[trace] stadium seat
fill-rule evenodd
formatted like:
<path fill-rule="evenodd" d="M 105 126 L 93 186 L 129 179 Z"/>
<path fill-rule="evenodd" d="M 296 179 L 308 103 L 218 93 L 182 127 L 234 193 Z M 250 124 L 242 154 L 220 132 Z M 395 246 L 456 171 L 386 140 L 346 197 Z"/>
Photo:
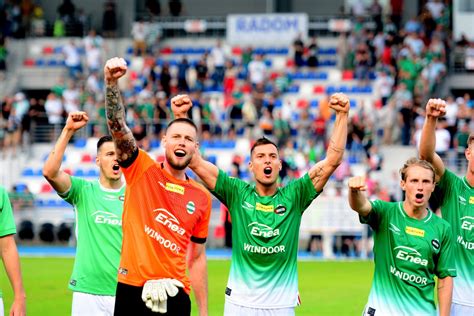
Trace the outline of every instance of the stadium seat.
<path fill-rule="evenodd" d="M 85 148 L 85 147 L 87 143 L 87 139 L 83 138 L 79 138 L 74 141 L 74 147 L 79 148 Z"/>
<path fill-rule="evenodd" d="M 47 55 L 49 54 L 53 54 L 54 52 L 54 48 L 51 46 L 46 46 L 44 47 L 43 48 L 43 54 Z"/>
<path fill-rule="evenodd" d="M 171 47 L 163 47 L 160 51 L 161 54 L 172 54 L 173 51 Z"/>
<path fill-rule="evenodd" d="M 54 48 L 54 54 L 62 54 L 63 52 L 63 47 L 61 46 L 57 46 L 55 47 Z"/>
<path fill-rule="evenodd" d="M 85 163 L 89 163 L 93 161 L 91 160 L 93 160 L 91 155 L 87 153 L 84 153 L 81 158 L 81 162 Z"/>
<path fill-rule="evenodd" d="M 325 92 L 325 90 L 324 86 L 320 85 L 316 85 L 315 87 L 314 85 L 314 89 L 313 92 L 317 94 L 321 94 Z"/>
<path fill-rule="evenodd" d="M 210 155 L 207 157 L 207 161 L 208 161 L 215 165 L 217 161 L 217 156 L 215 155 Z"/>
<path fill-rule="evenodd" d="M 347 70 L 346 70 L 342 72 L 342 80 L 352 80 L 354 79 L 354 75 L 353 71 Z"/>
<path fill-rule="evenodd" d="M 150 142 L 150 148 L 152 149 L 159 148 L 161 143 L 160 142 L 158 139 L 152 139 Z"/>
<path fill-rule="evenodd" d="M 39 233 L 39 236 L 42 241 L 50 243 L 54 242 L 55 238 L 54 229 L 54 225 L 51 223 L 43 223 L 41 226 Z"/>
<path fill-rule="evenodd" d="M 49 193 L 53 192 L 53 190 L 52 186 L 48 183 L 43 183 L 40 190 L 40 193 Z"/>
<path fill-rule="evenodd" d="M 84 175 L 87 177 L 97 177 L 99 176 L 99 172 L 98 170 L 94 168 L 95 169 L 91 169 L 87 170 L 86 174 Z"/>
<path fill-rule="evenodd" d="M 23 65 L 27 67 L 31 67 L 35 65 L 35 63 L 34 59 L 30 58 L 26 58 L 23 63 Z"/>
<path fill-rule="evenodd" d="M 21 240 L 32 240 L 34 237 L 34 228 L 33 223 L 29 220 L 24 220 L 20 223 L 18 231 L 18 236 L 20 239 Z"/>
<path fill-rule="evenodd" d="M 62 242 L 68 242 L 70 239 L 72 235 L 72 229 L 70 225 L 66 223 L 61 223 L 58 228 L 57 233 L 57 239 Z"/>
<path fill-rule="evenodd" d="M 74 172 L 74 176 L 79 177 L 84 177 L 85 173 L 84 174 L 84 170 L 80 169 L 76 169 Z"/>
<path fill-rule="evenodd" d="M 34 176 L 35 174 L 34 170 L 31 168 L 25 168 L 22 172 L 22 176 L 26 176 L 26 177 L 30 176 Z"/>
<path fill-rule="evenodd" d="M 310 105 L 311 108 L 318 108 L 319 106 L 319 100 L 311 100 Z"/>
<path fill-rule="evenodd" d="M 238 46 L 236 46 L 232 48 L 232 54 L 237 55 L 241 55 L 242 53 L 242 48 Z"/>

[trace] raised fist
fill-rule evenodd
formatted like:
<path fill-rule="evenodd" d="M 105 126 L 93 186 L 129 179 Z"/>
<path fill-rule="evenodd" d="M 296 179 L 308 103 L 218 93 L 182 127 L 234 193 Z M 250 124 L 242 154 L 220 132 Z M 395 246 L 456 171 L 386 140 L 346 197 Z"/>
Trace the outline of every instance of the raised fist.
<path fill-rule="evenodd" d="M 123 58 L 115 57 L 108 60 L 107 61 L 104 67 L 104 79 L 106 83 L 107 84 L 111 84 L 116 83 L 118 79 L 122 77 L 126 73 L 127 69 L 126 61 Z"/>
<path fill-rule="evenodd" d="M 75 111 L 77 112 L 70 112 L 66 121 L 65 128 L 74 131 L 74 132 L 86 125 L 89 119 L 87 113 L 85 112 L 79 111 Z"/>
<path fill-rule="evenodd" d="M 361 176 L 357 176 L 355 177 L 351 177 L 348 182 L 348 186 L 351 191 L 366 191 L 367 188 L 365 178 Z"/>
<path fill-rule="evenodd" d="M 446 114 L 446 103 L 444 100 L 440 99 L 429 99 L 426 106 L 426 115 L 429 116 L 437 118 L 442 117 Z"/>
<path fill-rule="evenodd" d="M 337 112 L 348 113 L 350 106 L 349 98 L 344 94 L 342 93 L 335 93 L 330 97 L 329 106 L 329 107 L 333 109 Z"/>
<path fill-rule="evenodd" d="M 191 109 L 192 105 L 192 103 L 191 98 L 187 95 L 177 95 L 171 99 L 171 109 L 176 118 L 186 118 L 187 116 L 187 112 Z"/>

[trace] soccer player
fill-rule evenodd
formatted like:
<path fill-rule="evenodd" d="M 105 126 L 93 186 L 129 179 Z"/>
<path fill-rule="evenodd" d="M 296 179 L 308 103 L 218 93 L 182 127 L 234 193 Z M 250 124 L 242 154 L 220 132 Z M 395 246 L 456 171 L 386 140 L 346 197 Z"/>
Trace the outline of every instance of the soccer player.
<path fill-rule="evenodd" d="M 433 167 L 428 162 L 411 157 L 400 170 L 401 178 L 400 186 L 405 193 L 405 200 L 401 202 L 388 202 L 377 200 L 370 202 L 362 192 L 366 190 L 365 178 L 361 177 L 354 177 L 349 179 L 349 203 L 352 209 L 359 213 L 360 222 L 369 224 L 374 231 L 374 254 L 375 268 L 373 281 L 367 304 L 363 314 L 369 316 L 390 315 L 437 315 L 434 299 L 435 274 L 438 278 L 439 316 L 448 316 L 450 311 L 452 288 L 452 277 L 456 276 L 456 271 L 454 267 L 452 247 L 452 235 L 450 225 L 427 208 L 428 201 L 435 186 L 435 176 Z"/>
<path fill-rule="evenodd" d="M 342 160 L 346 142 L 349 105 L 349 100 L 344 94 L 335 94 L 331 97 L 330 105 L 336 112 L 335 126 L 328 146 L 326 158 L 313 166 L 306 175 L 280 188 L 277 180 L 282 166 L 277 146 L 265 137 L 257 140 L 251 148 L 249 167 L 255 178 L 255 185 L 247 183 L 239 179 L 230 177 L 216 166 L 206 161 L 197 153 L 193 158 L 190 167 L 221 202 L 228 206 L 231 215 L 233 227 L 232 234 L 233 244 L 231 269 L 226 291 L 225 315 L 294 315 L 294 309 L 298 302 L 297 257 L 299 228 L 303 212 L 320 193 L 331 175 Z M 176 108 L 189 107 L 190 99 L 186 96 L 178 96 L 172 99 L 172 105 Z"/>
<path fill-rule="evenodd" d="M 26 315 L 26 297 L 22 282 L 20 263 L 18 252 L 13 235 L 16 231 L 12 209 L 8 194 L 4 188 L 0 186 L 0 256 L 2 259 L 14 293 L 14 300 L 9 315 L 14 316 L 22 316 Z M 4 316 L 4 307 L 1 290 L 0 293 L 0 316 Z"/>
<path fill-rule="evenodd" d="M 446 102 L 439 99 L 430 99 L 426 106 L 426 116 L 422 132 L 419 151 L 420 157 L 432 163 L 436 173 L 437 185 L 441 190 L 440 203 L 442 217 L 451 224 L 451 228 L 455 239 L 454 248 L 455 263 L 458 275 L 454 281 L 453 296 L 451 311 L 451 315 L 457 316 L 462 315 L 474 315 L 474 133 L 470 134 L 465 151 L 465 156 L 468 163 L 465 177 L 460 177 L 446 168 L 441 158 L 435 152 L 435 145 L 436 141 L 435 132 L 438 118 L 444 116 L 446 112 Z"/>
<path fill-rule="evenodd" d="M 62 198 L 73 206 L 75 210 L 77 247 L 75 261 L 69 287 L 73 292 L 72 315 L 113 315 L 114 309 L 118 269 L 122 239 L 122 215 L 125 186 L 118 163 L 115 147 L 110 136 L 104 136 L 97 142 L 97 154 L 96 163 L 100 171 L 98 180 L 88 181 L 68 174 L 60 169 L 66 147 L 72 136 L 88 122 L 88 115 L 84 112 L 71 112 L 61 133 L 43 168 L 43 175 Z"/>
<path fill-rule="evenodd" d="M 127 185 L 124 207 L 123 243 L 116 296 L 115 315 L 157 315 L 151 310 L 172 315 L 190 315 L 191 305 L 189 296 L 192 285 L 198 306 L 200 315 L 207 315 L 207 266 L 205 250 L 211 207 L 211 198 L 209 192 L 186 175 L 185 170 L 197 148 L 197 129 L 193 122 L 181 115 L 180 110 L 188 111 L 185 107 L 175 112 L 177 119 L 170 122 L 162 139 L 166 160 L 162 163 L 157 163 L 143 151 L 138 149 L 136 142 L 125 120 L 125 112 L 117 82 L 127 71 L 126 62 L 121 58 L 116 57 L 107 61 L 104 68 L 106 91 L 106 109 L 108 126 L 114 140 L 118 155 L 118 161 L 124 173 Z M 156 298 L 159 294 L 160 305 L 156 307 Z M 167 289 L 165 294 L 156 289 Z M 153 305 L 149 304 L 150 295 L 153 299 Z M 189 278 L 185 273 L 189 268 Z"/>

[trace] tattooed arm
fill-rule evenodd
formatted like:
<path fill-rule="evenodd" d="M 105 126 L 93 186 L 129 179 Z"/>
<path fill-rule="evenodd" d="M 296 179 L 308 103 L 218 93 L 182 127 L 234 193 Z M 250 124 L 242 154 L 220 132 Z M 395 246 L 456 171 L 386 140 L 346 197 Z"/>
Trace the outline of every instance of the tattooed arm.
<path fill-rule="evenodd" d="M 125 111 L 118 85 L 118 79 L 126 74 L 127 68 L 126 63 L 123 58 L 119 58 L 115 57 L 107 61 L 104 68 L 104 77 L 106 89 L 106 99 L 105 103 L 106 107 L 107 123 L 110 132 L 115 144 L 119 164 L 123 166 L 129 166 L 138 152 L 138 147 L 131 131 L 126 124 Z"/>
<path fill-rule="evenodd" d="M 336 111 L 336 118 L 334 128 L 329 143 L 326 154 L 326 158 L 314 165 L 308 172 L 310 177 L 317 192 L 321 192 L 329 178 L 342 161 L 347 138 L 347 131 L 349 104 L 349 99 L 343 94 L 337 93 L 332 95 L 330 101 L 330 107 Z"/>

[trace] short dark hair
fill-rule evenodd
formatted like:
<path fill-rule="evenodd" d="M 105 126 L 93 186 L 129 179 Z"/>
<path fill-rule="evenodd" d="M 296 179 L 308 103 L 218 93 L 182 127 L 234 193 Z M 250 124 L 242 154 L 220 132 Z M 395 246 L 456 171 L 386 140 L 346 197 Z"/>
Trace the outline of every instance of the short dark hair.
<path fill-rule="evenodd" d="M 264 145 L 270 144 L 276 147 L 276 148 L 278 152 L 278 146 L 273 142 L 267 138 L 263 137 L 262 137 L 258 139 L 254 143 L 251 148 L 250 154 L 251 156 L 253 152 L 256 147 Z"/>
<path fill-rule="evenodd" d="M 111 136 L 110 135 L 106 135 L 104 136 L 103 136 L 98 140 L 97 145 L 97 150 L 98 152 L 100 148 L 104 143 L 109 142 L 113 142 L 113 140 Z"/>
<path fill-rule="evenodd" d="M 402 181 L 406 181 L 407 171 L 409 167 L 414 166 L 418 166 L 428 170 L 432 171 L 433 177 L 433 182 L 435 182 L 435 170 L 431 163 L 427 161 L 419 159 L 415 157 L 412 157 L 406 161 L 401 169 L 399 170 Z"/>
<path fill-rule="evenodd" d="M 196 131 L 197 133 L 198 129 L 196 125 L 191 119 L 187 118 L 178 118 L 173 120 L 167 125 L 165 132 L 174 124 L 177 123 L 186 123 L 192 126 Z"/>

